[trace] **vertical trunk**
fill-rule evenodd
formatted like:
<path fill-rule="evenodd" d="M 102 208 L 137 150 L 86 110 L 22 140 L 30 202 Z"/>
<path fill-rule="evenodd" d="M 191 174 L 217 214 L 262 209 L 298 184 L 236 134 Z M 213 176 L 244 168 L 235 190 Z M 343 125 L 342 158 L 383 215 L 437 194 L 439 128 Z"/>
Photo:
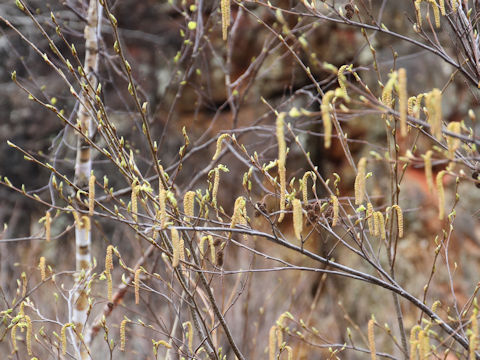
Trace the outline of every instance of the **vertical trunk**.
<path fill-rule="evenodd" d="M 89 4 L 87 18 L 87 22 L 84 34 L 86 43 L 84 69 L 85 75 L 90 85 L 82 89 L 78 114 L 78 123 L 80 124 L 83 134 L 88 137 L 92 135 L 93 129 L 93 120 L 90 114 L 95 113 L 89 105 L 94 97 L 94 90 L 97 86 L 96 75 L 98 68 L 98 45 L 97 32 L 99 28 L 99 10 L 101 8 L 97 0 L 89 0 Z M 76 269 L 78 274 L 89 269 L 91 265 L 91 239 L 90 218 L 86 214 L 75 224 L 76 252 Z M 77 143 L 77 151 L 75 167 L 75 184 L 80 188 L 84 189 L 87 187 L 92 168 L 91 150 L 90 147 L 83 137 L 79 136 Z M 83 334 L 84 325 L 87 319 L 88 304 L 86 282 L 79 276 L 76 280 L 78 289 L 75 295 L 75 302 L 73 308 L 73 312 L 72 321 L 75 325 L 77 334 Z M 80 359 L 88 358 L 87 350 L 79 340 L 77 348 L 80 352 Z M 88 339 L 84 339 L 86 344 Z"/>

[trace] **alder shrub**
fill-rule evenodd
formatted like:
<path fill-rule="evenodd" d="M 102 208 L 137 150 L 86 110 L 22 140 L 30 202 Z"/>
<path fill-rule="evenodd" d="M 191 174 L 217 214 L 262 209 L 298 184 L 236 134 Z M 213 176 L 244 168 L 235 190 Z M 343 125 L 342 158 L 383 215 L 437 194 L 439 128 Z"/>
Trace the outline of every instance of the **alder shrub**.
<path fill-rule="evenodd" d="M 5 62 L 15 87 L 13 109 L 31 109 L 28 125 L 52 128 L 48 138 L 33 138 L 48 144 L 40 150 L 19 136 L 6 135 L 8 157 L 23 156 L 23 164 L 37 169 L 39 177 L 0 176 L 5 204 L 16 194 L 28 201 L 32 223 L 25 237 L 15 208 L 2 207 L 6 225 L 1 235 L 2 266 L 0 347 L 5 358 L 144 359 L 477 359 L 480 355 L 478 332 L 477 189 L 480 185 L 476 130 L 480 60 L 477 2 L 446 0 L 400 2 L 374 1 L 235 1 L 171 0 L 167 2 L 91 0 L 52 3 L 18 0 L 1 3 L 2 49 L 9 48 L 15 59 Z M 11 174 L 10 166 L 2 166 L 3 173 Z"/>

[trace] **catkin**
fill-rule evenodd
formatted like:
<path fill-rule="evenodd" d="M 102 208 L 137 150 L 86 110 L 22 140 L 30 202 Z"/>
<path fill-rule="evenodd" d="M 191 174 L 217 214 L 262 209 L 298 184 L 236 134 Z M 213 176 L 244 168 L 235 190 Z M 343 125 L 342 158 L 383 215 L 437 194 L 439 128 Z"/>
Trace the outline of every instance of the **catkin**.
<path fill-rule="evenodd" d="M 294 199 L 292 203 L 293 209 L 293 218 L 294 232 L 297 239 L 297 240 L 301 240 L 301 235 L 303 228 L 303 215 L 301 201 L 298 199 Z"/>
<path fill-rule="evenodd" d="M 212 264 L 215 264 L 216 262 L 216 255 L 214 243 L 213 236 L 209 235 L 208 234 L 208 239 L 211 256 L 211 260 Z"/>
<path fill-rule="evenodd" d="M 449 156 L 450 159 L 453 159 L 455 155 L 456 150 L 460 147 L 460 139 L 456 137 L 448 136 L 447 137 L 447 144 Z M 447 130 L 455 134 L 460 134 L 461 132 L 461 126 L 460 122 L 450 122 L 447 127 Z"/>
<path fill-rule="evenodd" d="M 139 304 L 140 298 L 139 292 L 140 288 L 140 275 L 142 271 L 141 268 L 139 268 L 135 271 L 134 278 L 134 286 L 135 300 L 135 304 Z"/>
<path fill-rule="evenodd" d="M 322 119 L 324 130 L 324 144 L 325 148 L 329 149 L 331 145 L 332 129 L 332 122 L 330 110 L 331 102 L 335 95 L 335 91 L 329 89 L 324 95 L 322 99 L 321 107 Z"/>
<path fill-rule="evenodd" d="M 276 356 L 276 331 L 277 327 L 275 325 L 271 327 L 269 333 L 269 360 L 275 360 Z"/>
<path fill-rule="evenodd" d="M 231 7 L 230 0 L 221 0 L 221 4 L 222 24 L 222 37 L 224 41 L 227 39 L 228 33 L 228 28 L 230 24 L 230 16 L 231 12 L 230 7 Z"/>
<path fill-rule="evenodd" d="M 362 204 L 364 200 L 365 188 L 366 166 L 366 159 L 367 158 L 363 157 L 359 160 L 357 167 L 357 175 L 355 181 L 354 187 L 355 193 L 355 203 L 356 205 L 360 205 Z"/>
<path fill-rule="evenodd" d="M 120 325 L 120 349 L 122 352 L 125 351 L 126 339 L 126 325 L 129 320 L 127 319 L 123 319 Z"/>
<path fill-rule="evenodd" d="M 440 11 L 442 16 L 446 16 L 445 1 L 443 0 L 439 0 L 439 5 Z"/>
<path fill-rule="evenodd" d="M 406 71 L 403 67 L 398 70 L 398 83 L 399 101 L 400 123 L 400 133 L 403 138 L 407 135 L 407 121 L 408 105 L 407 84 L 407 80 Z"/>
<path fill-rule="evenodd" d="M 368 323 L 368 340 L 371 357 L 372 360 L 376 360 L 376 355 L 375 338 L 374 329 L 375 321 L 372 319 L 370 319 Z"/>
<path fill-rule="evenodd" d="M 431 194 L 432 191 L 433 193 L 433 181 L 432 168 L 431 157 L 433 153 L 433 151 L 432 150 L 428 150 L 425 154 L 421 156 L 425 159 L 424 160 L 425 174 L 428 188 Z"/>
<path fill-rule="evenodd" d="M 373 205 L 369 202 L 367 205 L 367 223 L 370 234 L 374 234 L 374 212 Z"/>
<path fill-rule="evenodd" d="M 427 108 L 428 114 L 428 121 L 430 125 L 431 129 L 431 133 L 437 140 L 441 140 L 442 134 L 442 106 L 441 108 L 442 95 L 441 90 L 435 88 L 431 92 L 426 95 L 425 102 Z"/>
<path fill-rule="evenodd" d="M 311 177 L 313 181 L 313 185 L 312 188 L 315 189 L 316 174 L 311 171 L 306 171 L 302 179 L 302 196 L 304 204 L 305 205 L 309 204 L 308 203 L 308 189 L 307 185 L 308 181 L 308 177 Z"/>
<path fill-rule="evenodd" d="M 286 182 L 286 144 L 284 132 L 284 119 L 286 114 L 282 112 L 277 116 L 276 123 L 276 134 L 278 146 L 278 169 L 280 181 L 280 214 L 278 220 L 279 224 L 283 220 L 284 216 L 285 204 Z"/>
<path fill-rule="evenodd" d="M 106 248 L 105 267 L 105 271 L 107 272 L 109 272 L 114 269 L 113 264 L 113 252 L 114 248 L 113 245 L 108 245 L 107 250 Z"/>
<path fill-rule="evenodd" d="M 291 347 L 287 345 L 286 347 L 285 345 L 285 349 L 287 352 L 287 360 L 293 360 L 293 351 Z"/>
<path fill-rule="evenodd" d="M 45 220 L 45 234 L 46 240 L 48 243 L 51 239 L 51 217 L 50 212 L 47 211 L 46 213 Z"/>
<path fill-rule="evenodd" d="M 383 213 L 379 211 L 378 210 L 375 214 L 374 222 L 375 226 L 375 236 L 379 236 L 380 234 L 381 239 L 384 240 L 386 239 L 386 234 L 384 218 Z"/>
<path fill-rule="evenodd" d="M 12 344 L 13 352 L 14 353 L 18 351 L 16 340 L 16 332 L 18 325 L 19 324 L 15 324 L 11 329 L 11 340 Z"/>
<path fill-rule="evenodd" d="M 189 191 L 185 193 L 183 202 L 184 208 L 184 212 L 187 218 L 187 222 L 188 220 L 194 217 L 194 208 L 195 192 L 193 191 Z"/>
<path fill-rule="evenodd" d="M 131 199 L 131 203 L 132 219 L 135 221 L 133 222 L 137 222 L 138 216 L 137 217 L 138 209 L 138 204 L 137 200 L 138 190 L 138 186 L 136 185 L 136 181 L 134 181 L 133 185 L 132 183 Z"/>
<path fill-rule="evenodd" d="M 398 72 L 394 72 L 390 74 L 389 75 L 389 79 L 385 85 L 382 92 L 382 103 L 389 108 L 393 107 L 392 106 L 393 96 L 392 97 L 393 90 L 397 81 Z"/>
<path fill-rule="evenodd" d="M 422 25 L 422 18 L 420 5 L 421 5 L 422 0 L 415 0 L 414 6 L 415 6 L 417 21 L 419 27 L 423 26 Z"/>
<path fill-rule="evenodd" d="M 331 195 L 331 199 L 333 208 L 333 212 L 332 227 L 336 226 L 338 222 L 339 218 L 339 201 L 336 195 Z"/>
<path fill-rule="evenodd" d="M 399 205 L 396 204 L 392 206 L 392 209 L 396 211 L 397 217 L 398 234 L 399 238 L 402 238 L 404 234 L 403 219 L 403 214 L 402 210 Z"/>
<path fill-rule="evenodd" d="M 46 278 L 46 272 L 45 257 L 42 256 L 39 261 L 39 263 L 38 267 L 40 271 L 41 276 L 41 280 L 44 281 Z"/>
<path fill-rule="evenodd" d="M 172 265 L 175 269 L 179 264 L 180 256 L 180 243 L 179 234 L 177 230 L 178 229 L 172 228 L 171 231 L 171 238 L 173 250 L 173 254 Z"/>
<path fill-rule="evenodd" d="M 166 206 L 166 191 L 165 189 L 161 189 L 159 195 L 160 216 L 160 226 L 163 230 L 165 228 L 166 224 L 167 217 Z"/>
<path fill-rule="evenodd" d="M 413 96 L 408 98 L 407 107 L 407 114 L 410 116 L 415 116 L 415 114 L 414 110 L 416 106 L 416 102 L 417 98 L 416 96 Z"/>
<path fill-rule="evenodd" d="M 188 329 L 187 331 L 188 343 L 188 348 L 191 354 L 192 353 L 193 355 L 193 327 L 190 321 L 188 321 L 183 324 L 184 328 L 186 325 Z"/>
<path fill-rule="evenodd" d="M 244 215 L 246 202 L 244 197 L 241 196 L 236 199 L 234 206 L 234 212 L 232 216 L 230 228 L 234 228 L 237 224 L 241 224 L 245 223 Z"/>
<path fill-rule="evenodd" d="M 62 355 L 66 355 L 67 349 L 67 344 L 66 329 L 70 326 L 69 322 L 68 324 L 64 324 L 61 329 L 61 349 Z"/>
<path fill-rule="evenodd" d="M 28 355 L 32 355 L 32 332 L 33 332 L 31 319 L 30 318 L 27 314 L 26 316 L 25 314 L 24 319 L 26 323 L 27 332 L 26 335 L 26 341 L 27 351 Z"/>
<path fill-rule="evenodd" d="M 440 26 L 440 13 L 439 8 L 435 0 L 429 0 L 430 4 L 431 3 L 434 15 L 435 24 L 438 29 Z"/>
<path fill-rule="evenodd" d="M 475 360 L 476 356 L 475 352 L 477 348 L 478 344 L 477 340 L 478 338 L 478 325 L 477 312 L 475 309 L 470 319 L 471 321 L 471 332 L 469 340 L 469 360 Z"/>
<path fill-rule="evenodd" d="M 439 215 L 439 219 L 442 221 L 445 215 L 445 196 L 443 184 L 443 177 L 447 171 L 443 170 L 438 173 L 438 174 L 436 178 L 436 185 L 438 194 L 438 198 L 439 202 L 438 201 Z"/>
<path fill-rule="evenodd" d="M 217 206 L 217 197 L 219 185 L 220 173 L 218 166 L 214 170 L 214 180 L 212 192 L 212 204 L 214 207 L 215 209 Z"/>
<path fill-rule="evenodd" d="M 88 201 L 89 207 L 89 216 L 93 216 L 94 209 L 95 195 L 95 183 L 96 179 L 92 170 L 89 180 L 89 203 Z"/>
<path fill-rule="evenodd" d="M 418 330 L 421 330 L 421 326 L 417 325 L 413 327 L 412 328 L 410 332 L 410 360 L 417 360 L 417 348 L 418 342 L 416 338 L 417 338 L 417 334 Z"/>
<path fill-rule="evenodd" d="M 112 302 L 113 296 L 113 285 L 111 273 L 111 270 L 113 270 L 113 249 L 114 249 L 112 245 L 108 245 L 106 252 L 105 263 L 105 269 L 107 281 L 107 293 L 108 301 Z"/>
<path fill-rule="evenodd" d="M 344 73 L 345 71 L 349 66 L 350 65 L 344 65 L 340 67 L 337 73 L 338 81 L 342 94 L 344 98 L 348 99 L 347 87 L 346 86 L 347 81 L 346 77 Z"/>
<path fill-rule="evenodd" d="M 218 137 L 216 145 L 216 150 L 214 155 L 212 159 L 212 160 L 216 160 L 218 157 L 220 155 L 222 142 L 225 138 L 230 137 L 230 135 L 228 134 L 223 134 Z"/>
<path fill-rule="evenodd" d="M 430 350 L 430 345 L 428 336 L 424 330 L 420 330 L 418 334 L 419 350 L 420 360 L 428 360 L 428 354 Z"/>

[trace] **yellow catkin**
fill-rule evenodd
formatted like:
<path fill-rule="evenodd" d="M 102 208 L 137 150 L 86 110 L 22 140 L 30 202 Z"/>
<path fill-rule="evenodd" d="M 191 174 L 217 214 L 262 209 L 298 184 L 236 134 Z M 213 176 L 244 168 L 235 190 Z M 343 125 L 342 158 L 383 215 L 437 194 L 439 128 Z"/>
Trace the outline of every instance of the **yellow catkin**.
<path fill-rule="evenodd" d="M 276 134 L 278 146 L 278 170 L 280 181 L 280 214 L 278 220 L 279 224 L 283 220 L 284 216 L 285 204 L 286 182 L 286 143 L 284 133 L 284 119 L 286 114 L 282 112 L 277 116 L 276 123 Z"/>
<path fill-rule="evenodd" d="M 301 235 L 303 228 L 303 214 L 301 202 L 299 199 L 294 199 L 292 203 L 293 211 L 293 220 L 294 232 L 297 239 L 297 240 L 301 240 Z"/>
<path fill-rule="evenodd" d="M 32 355 L 32 331 L 33 333 L 32 323 L 30 318 L 27 314 L 26 316 L 25 314 L 24 319 L 26 323 L 27 332 L 26 335 L 26 341 L 27 351 L 28 355 Z"/>
<path fill-rule="evenodd" d="M 374 212 L 373 205 L 370 203 L 368 203 L 367 206 L 367 223 L 370 234 L 374 234 Z"/>
<path fill-rule="evenodd" d="M 160 226 L 163 230 L 165 228 L 167 219 L 166 204 L 166 191 L 165 189 L 161 189 L 159 195 L 160 216 Z"/>
<path fill-rule="evenodd" d="M 375 236 L 379 236 L 380 234 L 381 239 L 384 240 L 386 239 L 386 234 L 384 218 L 383 213 L 379 211 L 378 211 L 376 212 L 375 213 L 375 217 L 374 221 L 375 225 Z"/>
<path fill-rule="evenodd" d="M 428 355 L 430 351 L 430 345 L 428 336 L 425 332 L 424 330 L 420 330 L 418 334 L 419 350 L 420 360 L 427 360 L 429 359 Z"/>
<path fill-rule="evenodd" d="M 340 67 L 337 73 L 338 81 L 340 88 L 344 98 L 348 98 L 347 88 L 346 85 L 347 81 L 346 77 L 344 73 L 345 71 L 349 66 L 350 65 L 344 65 Z"/>
<path fill-rule="evenodd" d="M 67 344 L 66 329 L 70 326 L 69 322 L 68 324 L 64 324 L 61 329 L 61 349 L 62 355 L 66 355 L 67 349 Z"/>
<path fill-rule="evenodd" d="M 135 271 L 134 278 L 134 286 L 135 300 L 135 304 L 139 304 L 140 298 L 140 275 L 142 271 L 141 268 L 139 268 Z"/>
<path fill-rule="evenodd" d="M 107 285 L 107 298 L 109 302 L 112 302 L 113 300 L 113 283 L 112 276 L 110 272 L 108 272 L 106 273 Z"/>
<path fill-rule="evenodd" d="M 339 218 L 339 201 L 336 195 L 331 195 L 331 200 L 333 209 L 333 213 L 332 226 L 336 226 L 338 222 Z"/>
<path fill-rule="evenodd" d="M 194 208 L 195 192 L 193 191 L 189 191 L 185 193 L 183 202 L 184 208 L 184 212 L 187 218 L 188 218 L 187 221 L 194 217 Z"/>
<path fill-rule="evenodd" d="M 308 177 L 311 177 L 313 181 L 313 185 L 312 188 L 315 189 L 316 174 L 311 171 L 309 171 L 305 173 L 302 179 L 302 196 L 304 204 L 305 205 L 309 204 L 308 203 L 308 186 L 307 188 L 308 181 Z"/>
<path fill-rule="evenodd" d="M 216 262 L 216 254 L 213 237 L 214 236 L 208 235 L 209 249 L 210 247 L 211 260 L 212 264 L 215 264 Z"/>
<path fill-rule="evenodd" d="M 285 345 L 285 349 L 287 352 L 287 360 L 293 360 L 293 351 L 291 347 L 287 345 L 286 347 Z"/>
<path fill-rule="evenodd" d="M 435 0 L 429 0 L 430 4 L 431 2 L 433 12 L 434 14 L 434 18 L 436 27 L 439 28 L 440 26 L 440 11 L 439 7 L 436 2 Z"/>
<path fill-rule="evenodd" d="M 16 332 L 18 325 L 19 324 L 15 324 L 11 329 L 11 340 L 12 344 L 13 352 L 14 353 L 18 351 L 18 349 L 16 341 Z"/>
<path fill-rule="evenodd" d="M 125 351 L 126 339 L 126 325 L 129 320 L 127 319 L 123 319 L 120 325 L 120 349 L 122 352 Z"/>
<path fill-rule="evenodd" d="M 375 340 L 374 329 L 375 321 L 372 319 L 370 319 L 368 323 L 368 340 L 371 357 L 372 360 L 376 360 L 376 355 Z"/>
<path fill-rule="evenodd" d="M 457 0 L 452 0 L 452 8 L 454 12 L 456 12 L 458 8 L 459 1 Z"/>
<path fill-rule="evenodd" d="M 382 103 L 389 108 L 391 108 L 393 99 L 392 95 L 394 87 L 397 82 L 398 73 L 396 72 L 392 72 L 394 73 L 389 74 L 389 79 L 385 85 L 382 92 Z"/>
<path fill-rule="evenodd" d="M 113 264 L 113 253 L 114 249 L 113 245 L 108 245 L 107 250 L 106 248 L 105 267 L 105 271 L 109 272 L 114 269 Z"/>
<path fill-rule="evenodd" d="M 407 123 L 408 105 L 407 84 L 407 80 L 406 71 L 403 67 L 398 70 L 398 83 L 399 101 L 400 123 L 400 133 L 403 138 L 407 135 Z"/>
<path fill-rule="evenodd" d="M 331 102 L 335 95 L 335 91 L 331 90 L 326 92 L 322 99 L 321 107 L 322 119 L 324 130 L 324 144 L 325 148 L 329 149 L 331 145 L 332 129 L 332 122 L 330 109 L 331 105 Z"/>
<path fill-rule="evenodd" d="M 471 333 L 469 339 L 469 360 L 475 360 L 476 356 L 475 351 L 477 350 L 478 344 L 478 331 L 479 333 L 477 315 L 478 311 L 475 309 L 470 319 L 471 323 Z"/>
<path fill-rule="evenodd" d="M 40 271 L 41 276 L 41 280 L 44 281 L 46 278 L 46 270 L 45 257 L 42 256 L 39 261 L 39 263 L 38 267 Z"/>
<path fill-rule="evenodd" d="M 417 325 L 413 327 L 412 328 L 410 334 L 410 360 L 417 360 L 417 347 L 418 343 L 417 338 L 417 332 L 422 328 L 418 325 Z"/>
<path fill-rule="evenodd" d="M 443 178 L 446 172 L 447 171 L 443 170 L 438 173 L 438 174 L 436 178 L 436 186 L 438 194 L 438 198 L 439 218 L 442 221 L 445 215 L 445 196 L 443 184 Z"/>
<path fill-rule="evenodd" d="M 433 153 L 433 151 L 432 150 L 428 150 L 422 157 L 424 158 L 424 162 L 425 174 L 428 188 L 430 192 L 433 192 L 433 181 L 432 168 L 431 157 Z"/>
<path fill-rule="evenodd" d="M 208 238 L 208 236 L 203 236 L 200 240 L 198 246 L 202 260 L 205 252 L 204 247 L 205 242 Z"/>
<path fill-rule="evenodd" d="M 212 204 L 216 209 L 217 205 L 217 196 L 218 192 L 220 175 L 220 171 L 218 167 L 217 166 L 214 170 L 214 180 L 212 192 Z"/>
<path fill-rule="evenodd" d="M 416 100 L 417 100 L 416 96 L 413 96 L 408 98 L 407 107 L 407 112 L 409 116 L 415 116 L 414 107 L 415 109 L 416 104 Z"/>
<path fill-rule="evenodd" d="M 440 11 L 442 16 L 446 16 L 445 1 L 443 0 L 439 0 L 439 5 Z"/>
<path fill-rule="evenodd" d="M 131 200 L 131 205 L 132 217 L 135 223 L 136 221 L 137 223 L 138 215 L 137 217 L 138 209 L 138 203 L 137 199 L 138 193 L 138 185 L 137 187 L 135 180 L 133 185 L 132 183 Z"/>
<path fill-rule="evenodd" d="M 460 147 L 460 139 L 456 137 L 448 136 L 447 137 L 447 144 L 449 156 L 450 159 L 453 159 L 455 155 L 456 150 Z M 460 122 L 452 122 L 447 125 L 447 130 L 455 134 L 460 134 L 461 132 L 461 126 Z"/>
<path fill-rule="evenodd" d="M 228 33 L 228 28 L 230 24 L 230 9 L 231 3 L 230 5 L 230 0 L 221 0 L 221 4 L 222 24 L 222 37 L 224 41 L 227 39 Z"/>
<path fill-rule="evenodd" d="M 422 25 L 422 18 L 420 5 L 421 5 L 422 0 L 416 0 L 414 4 L 416 12 L 417 22 L 419 27 L 423 26 Z"/>
<path fill-rule="evenodd" d="M 269 333 L 269 360 L 275 360 L 276 356 L 276 331 L 277 327 L 275 325 L 271 327 Z"/>
<path fill-rule="evenodd" d="M 396 204 L 392 206 L 392 209 L 396 211 L 397 218 L 398 234 L 399 238 L 402 238 L 404 234 L 403 218 L 403 214 L 402 210 L 399 205 Z"/>
<path fill-rule="evenodd" d="M 51 239 L 51 217 L 50 212 L 46 212 L 45 221 L 45 234 L 46 240 L 48 243 Z"/>
<path fill-rule="evenodd" d="M 279 167 L 278 171 L 280 180 L 280 214 L 278 220 L 279 224 L 282 221 L 285 215 L 284 210 L 285 212 L 285 202 L 286 194 L 285 196 L 286 186 L 286 170 L 284 166 L 283 167 Z"/>
<path fill-rule="evenodd" d="M 222 141 L 228 137 L 229 139 L 230 135 L 228 134 L 223 134 L 218 137 L 216 145 L 216 150 L 214 155 L 212 159 L 212 160 L 216 160 L 220 154 L 221 150 Z"/>
<path fill-rule="evenodd" d="M 183 324 L 184 327 L 187 327 L 188 347 L 189 351 L 193 354 L 193 327 L 190 321 L 188 321 Z"/>
<path fill-rule="evenodd" d="M 230 228 L 234 228 L 237 224 L 241 224 L 245 223 L 245 220 L 244 215 L 246 202 L 244 197 L 241 196 L 236 199 L 234 206 L 234 212 L 232 216 Z"/>
<path fill-rule="evenodd" d="M 366 165 L 366 159 L 367 158 L 363 157 L 359 160 L 357 167 L 357 175 L 355 179 L 354 189 L 355 191 L 355 204 L 358 205 L 362 204 L 364 200 L 365 190 Z"/>
<path fill-rule="evenodd" d="M 179 234 L 177 230 L 178 229 L 172 228 L 171 231 L 171 238 L 173 250 L 173 254 L 172 265 L 173 267 L 177 267 L 179 265 L 180 255 L 180 243 Z"/>
<path fill-rule="evenodd" d="M 279 349 L 280 349 L 283 343 L 283 334 L 282 329 L 281 329 L 277 327 L 276 330 L 277 345 Z"/>
<path fill-rule="evenodd" d="M 92 170 L 89 180 L 89 203 L 88 201 L 89 207 L 89 216 L 93 216 L 94 209 L 95 195 L 95 183 L 96 179 Z"/>
<path fill-rule="evenodd" d="M 114 249 L 112 245 L 108 245 L 106 252 L 105 263 L 105 269 L 107 281 L 107 293 L 108 301 L 112 302 L 113 296 L 113 285 L 111 273 L 111 270 L 113 270 L 113 249 Z"/>
<path fill-rule="evenodd" d="M 425 102 L 428 113 L 428 121 L 430 125 L 431 129 L 431 133 L 437 140 L 441 140 L 442 134 L 442 109 L 441 105 L 442 99 L 442 95 L 441 90 L 435 88 L 431 92 L 426 95 Z"/>

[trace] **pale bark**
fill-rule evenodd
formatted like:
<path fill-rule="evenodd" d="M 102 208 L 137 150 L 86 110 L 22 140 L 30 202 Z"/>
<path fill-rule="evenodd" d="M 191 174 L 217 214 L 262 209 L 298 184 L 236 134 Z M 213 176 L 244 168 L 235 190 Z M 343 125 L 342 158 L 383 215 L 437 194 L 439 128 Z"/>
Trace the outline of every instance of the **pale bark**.
<path fill-rule="evenodd" d="M 97 0 L 90 0 L 88 9 L 87 20 L 84 33 L 85 41 L 85 53 L 84 70 L 85 76 L 88 81 L 87 86 L 82 86 L 79 109 L 78 110 L 78 122 L 85 137 L 89 137 L 93 134 L 94 122 L 91 114 L 96 112 L 90 106 L 94 97 L 94 92 L 97 86 L 97 79 L 96 74 L 98 70 L 98 47 L 99 19 L 101 15 L 101 7 Z M 76 253 L 76 269 L 79 274 L 83 272 L 87 273 L 91 266 L 92 261 L 91 248 L 91 221 L 86 214 L 80 223 L 75 223 Z M 75 169 L 75 184 L 80 188 L 84 189 L 87 187 L 92 168 L 92 164 L 91 149 L 84 137 L 79 136 L 77 142 L 77 151 Z M 77 277 L 76 283 L 77 291 L 73 308 L 72 321 L 75 324 L 76 334 L 84 334 L 83 330 L 87 319 L 88 303 L 87 292 L 85 277 Z M 79 340 L 76 348 L 80 351 L 79 358 L 84 359 L 88 357 L 88 351 L 82 344 L 90 342 L 85 338 L 83 342 Z"/>

